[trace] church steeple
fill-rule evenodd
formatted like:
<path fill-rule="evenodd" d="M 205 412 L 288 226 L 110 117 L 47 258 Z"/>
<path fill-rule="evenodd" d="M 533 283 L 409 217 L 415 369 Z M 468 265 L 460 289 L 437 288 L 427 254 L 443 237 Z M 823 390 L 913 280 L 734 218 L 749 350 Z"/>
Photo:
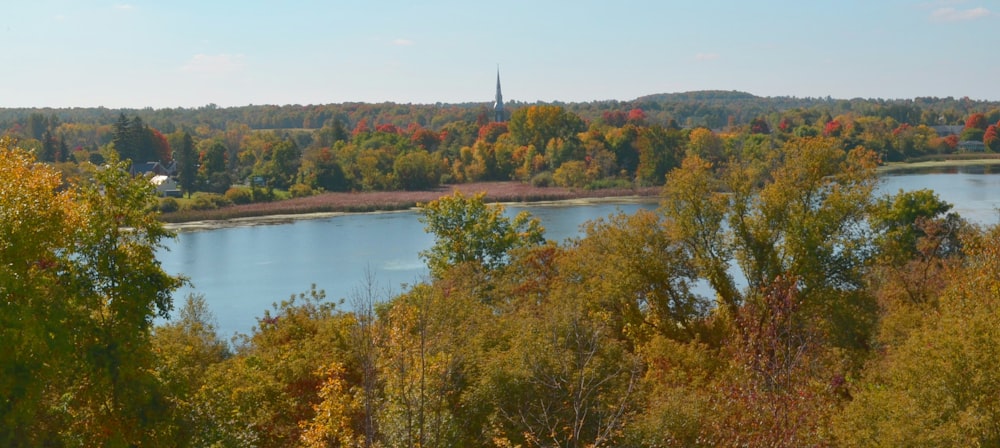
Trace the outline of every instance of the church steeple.
<path fill-rule="evenodd" d="M 496 94 L 494 108 L 494 120 L 497 122 L 501 122 L 505 121 L 505 115 L 503 102 L 502 97 L 500 78 L 499 67 L 497 69 L 497 73 Z"/>

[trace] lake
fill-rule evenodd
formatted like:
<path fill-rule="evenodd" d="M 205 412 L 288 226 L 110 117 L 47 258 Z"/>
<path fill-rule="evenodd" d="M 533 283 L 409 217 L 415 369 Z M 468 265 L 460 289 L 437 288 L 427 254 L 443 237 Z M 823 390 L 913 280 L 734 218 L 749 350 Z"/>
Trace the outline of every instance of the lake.
<path fill-rule="evenodd" d="M 236 332 L 248 333 L 258 317 L 274 303 L 309 289 L 311 284 L 326 291 L 329 299 L 349 298 L 360 285 L 366 271 L 372 272 L 377 282 L 397 295 L 408 284 L 422 281 L 428 273 L 418 254 L 433 245 L 433 238 L 425 233 L 415 211 L 353 214 L 273 225 L 260 225 L 181 233 L 157 254 L 167 273 L 188 275 L 193 284 L 175 293 L 175 305 L 180 306 L 188 292 L 202 293 L 217 318 L 220 335 L 227 337 Z M 1000 204 L 1000 174 L 985 171 L 980 167 L 962 167 L 936 173 L 885 175 L 880 190 L 887 193 L 925 188 L 934 189 L 942 199 L 955 205 L 954 210 L 971 221 L 987 224 L 997 223 Z M 543 223 L 548 239 L 558 241 L 580 235 L 579 228 L 582 223 L 620 211 L 633 214 L 639 208 L 656 209 L 655 201 L 641 203 L 609 203 L 507 206 L 510 216 L 526 209 Z"/>
<path fill-rule="evenodd" d="M 228 336 L 235 332 L 248 332 L 265 309 L 293 294 L 307 291 L 312 283 L 325 291 L 330 299 L 348 298 L 359 285 L 367 269 L 374 274 L 375 280 L 396 295 L 404 289 L 401 285 L 422 281 L 428 272 L 418 253 L 433 245 L 433 237 L 426 233 L 416 211 L 352 214 L 273 225 L 261 225 L 179 233 L 177 239 L 166 242 L 168 250 L 157 253 L 164 269 L 171 274 L 185 274 L 193 284 L 175 293 L 175 304 L 181 306 L 183 297 L 192 292 L 202 293 L 218 320 L 220 334 Z M 560 205 L 506 206 L 507 214 L 511 216 L 526 210 L 542 222 L 548 239 L 559 241 L 579 235 L 579 224 L 617 212 L 633 213 L 640 208 L 653 209 L 658 205 L 652 197 L 648 203 L 607 203 Z"/>

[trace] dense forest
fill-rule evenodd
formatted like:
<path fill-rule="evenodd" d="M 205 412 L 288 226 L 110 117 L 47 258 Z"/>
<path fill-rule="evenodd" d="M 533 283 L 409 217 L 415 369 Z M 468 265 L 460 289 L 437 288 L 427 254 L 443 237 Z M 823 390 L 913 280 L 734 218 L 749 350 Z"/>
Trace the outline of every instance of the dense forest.
<path fill-rule="evenodd" d="M 507 104 L 506 121 L 494 122 L 487 104 L 473 103 L 452 105 L 346 104 L 306 106 L 253 106 L 226 108 L 116 110 L 102 109 L 0 109 L 0 130 L 46 162 L 52 162 L 68 178 L 85 177 L 86 161 L 99 166 L 114 153 L 138 167 L 157 161 L 178 181 L 178 191 L 188 194 L 204 192 L 193 200 L 164 201 L 164 212 L 310 195 L 327 191 L 423 190 L 450 183 L 511 180 L 576 188 L 619 188 L 640 185 L 663 185 L 665 174 L 693 153 L 714 162 L 752 152 L 771 152 L 793 138 L 819 136 L 835 138 L 842 150 L 862 146 L 876 152 L 883 161 L 897 161 L 962 152 L 1000 152 L 996 123 L 1000 122 L 1000 103 L 948 98 L 919 98 L 911 100 L 844 100 L 778 97 L 763 98 L 740 92 L 706 91 L 646 96 L 629 102 L 612 101 L 562 104 Z"/>
<path fill-rule="evenodd" d="M 100 124 L 32 110 L 8 123 L 0 151 L 0 446 L 121 446 L 595 447 L 600 446 L 986 446 L 1000 444 L 1000 352 L 1000 228 L 970 225 L 927 189 L 876 197 L 876 167 L 887 159 L 964 151 L 958 142 L 978 140 L 992 152 L 1000 111 L 993 104 L 944 100 L 906 103 L 930 118 L 954 109 L 954 134 L 940 136 L 929 124 L 872 112 L 893 102 L 760 99 L 728 92 L 643 99 L 728 109 L 788 101 L 789 109 L 750 114 L 718 128 L 701 127 L 642 103 L 588 110 L 586 105 L 521 105 L 502 124 L 478 120 L 482 106 L 444 108 L 468 117 L 433 126 L 331 116 L 315 129 L 252 130 L 248 124 L 190 124 L 175 115 L 172 131 L 149 111 L 108 111 Z M 498 177 L 584 186 L 623 182 L 663 185 L 659 209 L 587 222 L 582 237 L 560 243 L 547 240 L 544 229 L 527 213 L 510 219 L 481 196 L 456 193 L 422 205 L 421 219 L 436 243 L 421 255 L 431 274 L 392 297 L 376 277 L 361 278 L 351 297 L 331 298 L 308 285 L 262 314 L 250 334 L 222 340 L 203 296 L 172 297 L 185 280 L 165 273 L 153 254 L 166 237 L 154 184 L 130 173 L 128 158 L 193 164 L 191 187 L 233 191 L 241 176 L 265 178 L 269 188 L 312 189 L 308 166 L 331 162 L 340 189 L 407 188 L 405 167 L 430 161 L 439 182 Z M 411 110 L 410 106 L 367 105 L 368 110 Z"/>

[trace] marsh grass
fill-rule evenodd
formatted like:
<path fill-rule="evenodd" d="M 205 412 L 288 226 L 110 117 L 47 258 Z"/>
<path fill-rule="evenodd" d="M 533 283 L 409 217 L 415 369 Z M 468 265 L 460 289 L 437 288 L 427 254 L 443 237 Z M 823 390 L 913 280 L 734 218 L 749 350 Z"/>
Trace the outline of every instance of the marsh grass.
<path fill-rule="evenodd" d="M 587 189 L 576 189 L 557 187 L 537 187 L 522 182 L 484 182 L 449 186 L 423 191 L 359 192 L 333 192 L 279 201 L 234 205 L 208 210 L 184 210 L 160 215 L 164 222 L 176 223 L 198 221 L 221 220 L 263 216 L 337 212 L 363 212 L 388 211 L 408 209 L 453 193 L 456 189 L 468 195 L 486 191 L 486 200 L 492 202 L 533 202 L 590 198 L 601 198 L 635 196 L 656 196 L 660 191 L 659 187 Z"/>

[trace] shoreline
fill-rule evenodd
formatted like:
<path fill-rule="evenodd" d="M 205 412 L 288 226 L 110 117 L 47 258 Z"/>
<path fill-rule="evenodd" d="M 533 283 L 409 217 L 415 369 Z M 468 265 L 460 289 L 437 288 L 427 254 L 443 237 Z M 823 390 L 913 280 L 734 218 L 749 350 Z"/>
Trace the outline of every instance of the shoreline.
<path fill-rule="evenodd" d="M 348 215 L 410 212 L 419 209 L 417 204 L 431 201 L 458 191 L 468 195 L 485 192 L 487 203 L 503 205 L 566 206 L 613 202 L 628 203 L 658 201 L 661 187 L 648 187 L 627 189 L 588 190 L 553 187 L 537 187 L 514 181 L 502 182 L 485 182 L 445 186 L 434 190 L 411 192 L 404 191 L 390 192 L 332 193 L 272 203 L 250 204 L 243 206 L 233 206 L 199 213 L 206 218 L 163 222 L 169 230 L 188 232 L 247 226 L 286 224 L 301 220 L 323 219 Z M 1000 158 L 980 158 L 976 159 L 951 159 L 914 162 L 896 162 L 888 163 L 877 168 L 878 174 L 889 174 L 915 170 L 971 166 L 1000 165 Z"/>
<path fill-rule="evenodd" d="M 250 204 L 246 206 L 234 206 L 208 211 L 204 219 L 165 221 L 164 226 L 170 230 L 184 232 L 212 230 L 224 228 L 287 224 L 302 220 L 323 219 L 356 214 L 375 214 L 412 212 L 419 209 L 417 205 L 449 195 L 456 191 L 469 195 L 485 192 L 487 203 L 508 206 L 516 205 L 547 206 L 568 206 L 607 203 L 611 202 L 624 203 L 658 202 L 661 187 L 650 187 L 630 189 L 584 190 L 553 187 L 536 187 L 514 182 L 492 182 L 457 185 L 429 191 L 411 192 L 327 193 L 312 197 L 265 204 Z"/>
<path fill-rule="evenodd" d="M 364 211 L 359 212 L 343 211 L 319 212 L 293 214 L 280 214 L 242 217 L 216 220 L 206 220 L 170 223 L 163 223 L 166 229 L 179 232 L 194 232 L 215 230 L 229 228 L 288 224 L 305 220 L 325 219 L 348 215 L 404 213 L 417 211 L 421 207 L 412 207 L 403 209 Z M 612 203 L 628 204 L 637 203 L 655 203 L 659 201 L 658 196 L 635 196 L 576 198 L 557 200 L 494 202 L 488 203 L 506 206 L 557 207 Z"/>
<path fill-rule="evenodd" d="M 955 167 L 974 166 L 1000 165 L 1000 158 L 979 158 L 975 159 L 951 159 L 933 160 L 914 162 L 890 162 L 878 167 L 876 172 L 883 173 L 891 173 L 900 171 Z"/>

